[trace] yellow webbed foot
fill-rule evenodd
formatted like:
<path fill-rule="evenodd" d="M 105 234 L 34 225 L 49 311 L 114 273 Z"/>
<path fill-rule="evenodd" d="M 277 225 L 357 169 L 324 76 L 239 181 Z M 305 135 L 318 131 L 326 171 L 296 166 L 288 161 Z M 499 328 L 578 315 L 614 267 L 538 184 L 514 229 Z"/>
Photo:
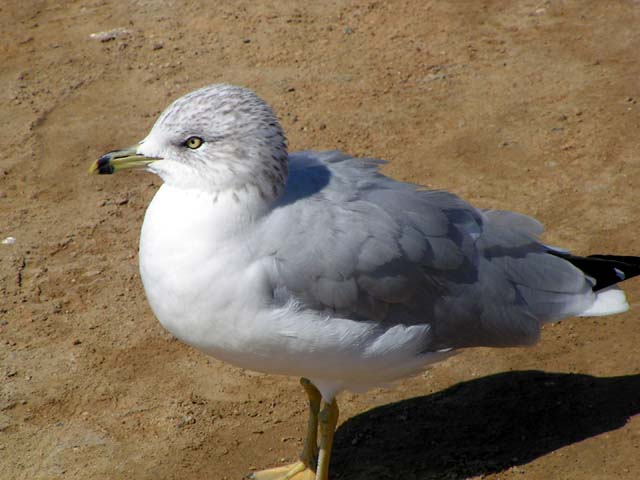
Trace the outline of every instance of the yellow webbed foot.
<path fill-rule="evenodd" d="M 301 461 L 289 465 L 259 471 L 252 473 L 247 477 L 251 480 L 315 480 L 317 474 Z"/>
<path fill-rule="evenodd" d="M 334 399 L 320 412 L 322 398 L 317 388 L 308 380 L 304 378 L 300 381 L 308 396 L 309 402 L 309 417 L 307 433 L 303 451 L 298 462 L 288 465 L 254 472 L 247 477 L 251 480 L 328 480 L 328 469 L 334 433 L 338 418 L 338 408 Z M 317 441 L 318 429 L 320 430 L 320 447 Z"/>

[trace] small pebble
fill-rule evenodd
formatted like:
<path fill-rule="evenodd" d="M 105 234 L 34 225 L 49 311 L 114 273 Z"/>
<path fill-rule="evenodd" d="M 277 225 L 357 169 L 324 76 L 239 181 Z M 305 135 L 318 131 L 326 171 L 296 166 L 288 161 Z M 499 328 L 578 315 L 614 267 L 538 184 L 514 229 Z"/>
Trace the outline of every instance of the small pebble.
<path fill-rule="evenodd" d="M 90 38 L 104 43 L 105 42 L 111 41 L 117 38 L 129 35 L 130 32 L 126 29 L 122 28 L 117 28 L 112 30 L 99 32 L 94 33 L 90 34 Z"/>
<path fill-rule="evenodd" d="M 184 415 L 181 419 L 177 426 L 180 428 L 184 427 L 188 425 L 195 424 L 196 420 L 193 416 L 189 415 Z"/>

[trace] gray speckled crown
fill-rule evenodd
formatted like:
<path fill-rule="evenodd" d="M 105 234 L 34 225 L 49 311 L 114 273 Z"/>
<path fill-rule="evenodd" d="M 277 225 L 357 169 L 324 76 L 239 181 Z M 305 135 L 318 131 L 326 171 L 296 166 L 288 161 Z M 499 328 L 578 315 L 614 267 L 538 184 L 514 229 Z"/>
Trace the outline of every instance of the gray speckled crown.
<path fill-rule="evenodd" d="M 287 153 L 286 138 L 274 113 L 266 103 L 251 91 L 245 88 L 221 84 L 214 84 L 194 91 L 174 101 L 161 115 L 141 147 L 145 152 L 160 156 L 173 162 L 179 162 L 181 171 L 194 170 L 199 182 L 207 185 L 207 189 L 216 190 L 234 189 L 239 190 L 255 187 L 265 199 L 278 197 L 284 188 L 287 176 Z M 196 136 L 205 142 L 196 151 L 184 147 L 186 139 Z"/>

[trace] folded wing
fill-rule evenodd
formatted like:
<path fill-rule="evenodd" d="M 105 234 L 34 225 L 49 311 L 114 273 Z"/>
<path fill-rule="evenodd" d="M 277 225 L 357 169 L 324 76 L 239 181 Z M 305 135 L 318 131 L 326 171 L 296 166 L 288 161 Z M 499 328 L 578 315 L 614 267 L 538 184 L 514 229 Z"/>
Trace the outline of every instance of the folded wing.
<path fill-rule="evenodd" d="M 263 223 L 261 239 L 264 255 L 273 259 L 273 280 L 274 302 L 295 301 L 303 307 L 364 321 L 375 321 L 384 326 L 429 324 L 432 330 L 424 351 L 473 346 L 509 346 L 535 343 L 542 323 L 581 313 L 594 303 L 593 280 L 563 258 L 548 253 L 550 249 L 536 240 L 543 228 L 538 222 L 523 215 L 502 211 L 480 211 L 448 192 L 425 190 L 417 186 L 392 180 L 377 172 L 381 161 L 357 159 L 335 152 L 302 152 L 291 156 L 289 184 L 283 201 Z M 282 242 L 281 231 L 287 231 L 286 241 Z"/>

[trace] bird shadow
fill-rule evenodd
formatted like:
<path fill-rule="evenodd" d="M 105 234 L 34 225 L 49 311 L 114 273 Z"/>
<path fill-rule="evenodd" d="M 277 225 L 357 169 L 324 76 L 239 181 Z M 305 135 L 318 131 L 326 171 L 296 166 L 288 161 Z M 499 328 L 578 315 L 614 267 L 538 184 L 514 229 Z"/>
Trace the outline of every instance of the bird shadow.
<path fill-rule="evenodd" d="M 336 435 L 332 471 L 336 479 L 444 479 L 453 480 L 494 473 L 529 462 L 562 447 L 623 426 L 631 416 L 640 413 L 640 375 L 603 378 L 576 374 L 546 373 L 538 371 L 517 371 L 493 375 L 458 384 L 435 394 L 410 399 L 372 409 L 348 420 L 339 428 Z"/>
<path fill-rule="evenodd" d="M 331 172 L 327 166 L 321 163 L 313 163 L 305 168 L 294 169 L 290 170 L 284 195 L 280 200 L 277 207 L 281 207 L 292 204 L 320 193 L 329 183 L 331 179 Z"/>

